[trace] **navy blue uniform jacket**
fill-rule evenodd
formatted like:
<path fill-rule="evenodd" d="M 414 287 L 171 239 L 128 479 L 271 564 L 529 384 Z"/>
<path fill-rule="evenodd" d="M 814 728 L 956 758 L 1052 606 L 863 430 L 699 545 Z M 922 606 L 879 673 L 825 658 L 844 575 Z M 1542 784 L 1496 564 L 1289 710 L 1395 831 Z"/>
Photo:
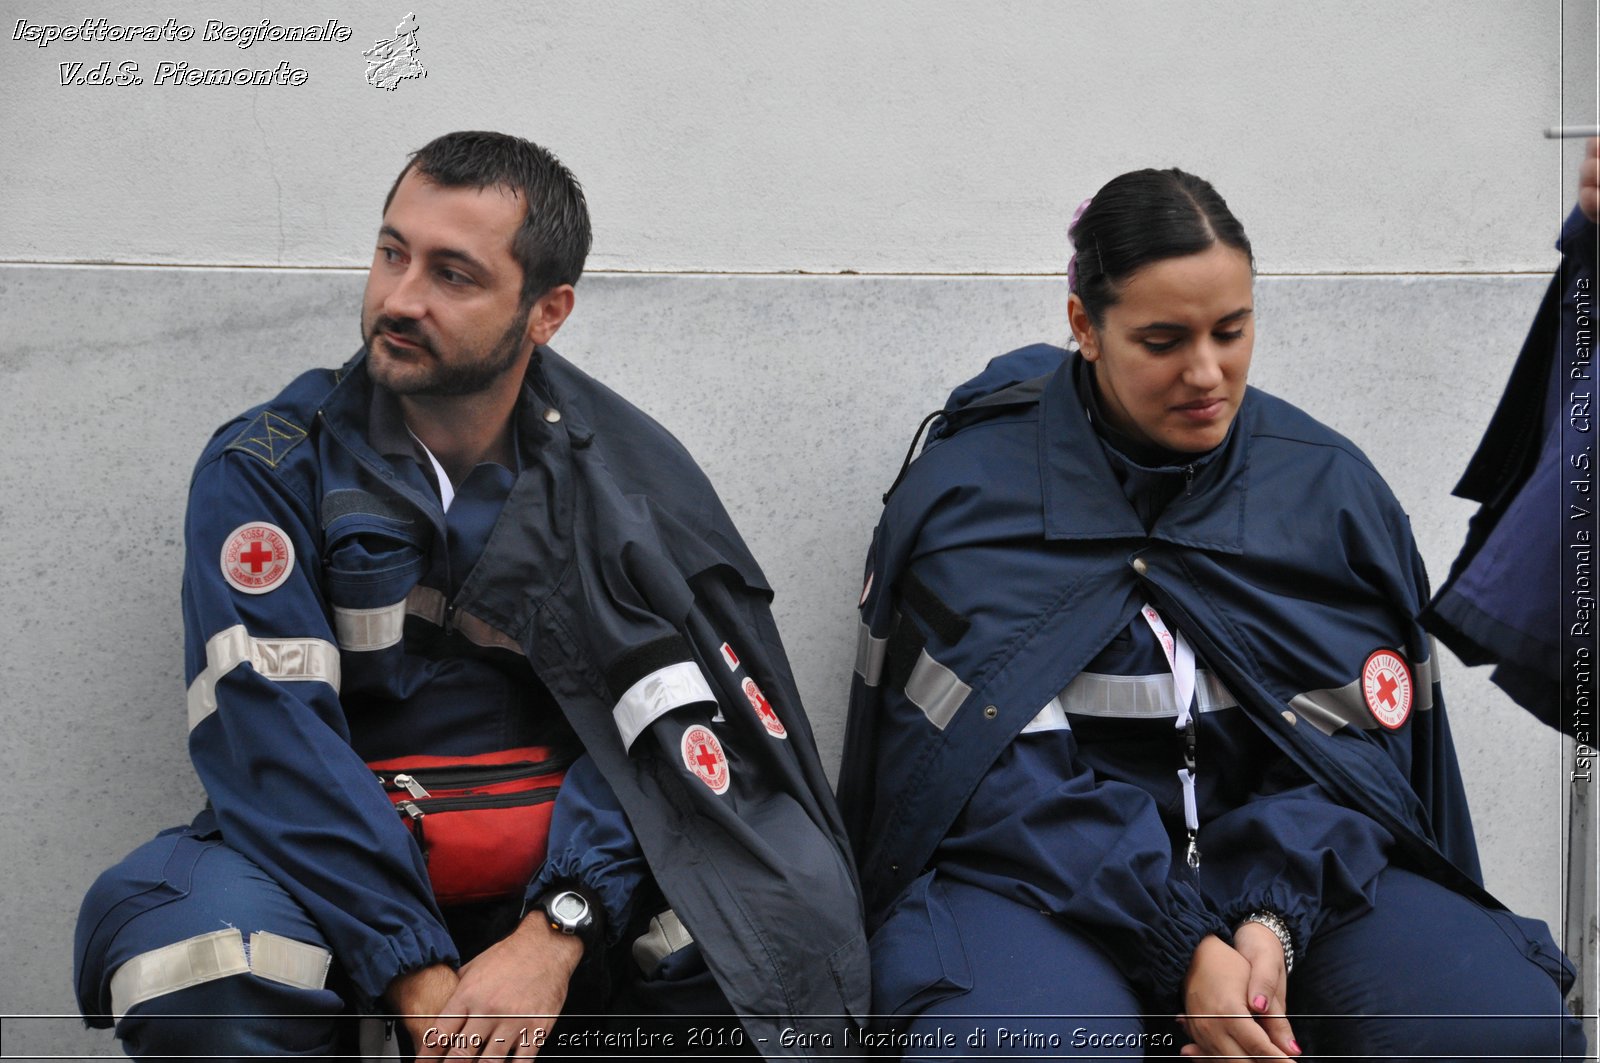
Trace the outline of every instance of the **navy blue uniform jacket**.
<path fill-rule="evenodd" d="M 1250 388 L 1227 439 L 1147 532 L 1116 481 L 1075 389 L 1072 357 L 1042 344 L 1006 355 L 952 395 L 927 446 L 889 494 L 869 555 L 839 795 L 857 856 L 872 929 L 926 869 L 981 780 L 1023 729 L 1149 602 L 1182 634 L 1274 745 L 1333 801 L 1363 813 L 1394 837 L 1393 859 L 1485 903 L 1473 835 L 1442 701 L 1431 638 L 1415 622 L 1429 589 L 1406 516 L 1376 471 L 1354 445 L 1284 402 Z M 1125 815 L 1108 794 L 1095 812 L 1092 793 L 1073 832 L 1081 851 L 1058 857 L 1094 868 L 1131 862 Z M 1096 910 L 1116 910 L 1138 871 L 1128 875 L 1083 874 L 1075 888 L 1106 891 Z M 1375 683 L 1371 661 L 1404 661 L 1408 691 Z M 1192 941 L 1220 923 L 1204 906 L 1166 942 Z M 1190 958 L 1182 951 L 1150 980 L 1161 993 L 1173 990 Z"/>
<path fill-rule="evenodd" d="M 366 439 L 372 392 L 364 361 L 304 374 L 275 399 L 220 429 L 201 458 L 191 490 L 185 600 L 191 753 L 226 841 L 265 869 L 309 911 L 366 1001 L 376 1000 L 397 973 L 458 958 L 434 901 L 420 851 L 364 761 L 450 739 L 451 725 L 497 684 L 468 653 L 431 661 L 410 654 L 400 635 L 418 624 L 493 652 L 522 654 L 621 803 L 659 887 L 698 943 L 719 984 L 755 1036 L 831 1027 L 823 1016 L 864 1015 L 868 983 L 859 894 L 846 842 L 768 605 L 772 593 L 708 482 L 679 442 L 645 414 L 542 347 L 530 367 L 516 425 L 522 466 L 477 562 L 449 597 L 420 585 L 427 541 L 446 539 L 438 498 L 401 478 Z M 217 555 L 245 522 L 266 522 L 292 545 L 292 567 L 264 592 L 241 592 L 224 580 Z M 525 700 L 499 692 L 474 710 L 513 732 Z"/>

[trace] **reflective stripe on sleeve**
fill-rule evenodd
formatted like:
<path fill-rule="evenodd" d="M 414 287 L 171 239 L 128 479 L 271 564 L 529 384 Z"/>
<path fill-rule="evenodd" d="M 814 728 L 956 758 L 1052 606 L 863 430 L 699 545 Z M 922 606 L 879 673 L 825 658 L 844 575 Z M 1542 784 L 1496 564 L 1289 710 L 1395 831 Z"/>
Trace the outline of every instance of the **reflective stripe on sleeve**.
<path fill-rule="evenodd" d="M 905 686 L 905 693 L 908 699 L 918 706 L 937 729 L 944 730 L 960 706 L 970 694 L 971 688 L 959 679 L 954 672 L 934 659 L 923 649 L 912 669 Z"/>
<path fill-rule="evenodd" d="M 876 687 L 880 680 L 884 664 L 888 640 L 873 637 L 869 626 L 863 621 L 859 626 L 855 670 L 867 687 Z"/>
<path fill-rule="evenodd" d="M 1367 705 L 1363 694 L 1361 676 L 1341 687 L 1302 692 L 1290 699 L 1289 707 L 1326 735 L 1330 735 L 1346 725 L 1361 730 L 1371 730 L 1380 726 Z M 1438 679 L 1437 653 L 1420 662 L 1407 661 L 1413 677 L 1413 710 L 1428 711 L 1433 707 L 1432 686 Z"/>
<path fill-rule="evenodd" d="M 412 615 L 444 629 L 449 618 L 451 628 L 476 645 L 504 649 L 520 655 L 525 651 L 518 641 L 489 623 L 460 609 L 451 616 L 448 602 L 440 590 L 420 585 L 412 588 L 404 600 L 390 605 L 364 609 L 333 607 L 334 623 L 340 649 L 349 652 L 371 652 L 390 648 L 402 642 L 406 618 Z"/>
<path fill-rule="evenodd" d="M 183 940 L 136 956 L 121 965 L 111 978 L 110 989 L 113 1016 L 119 1023 L 131 1008 L 151 999 L 211 981 L 248 972 L 273 981 L 305 989 L 322 989 L 332 958 L 327 949 L 266 932 L 253 933 L 247 951 L 241 931 L 229 928 Z"/>
<path fill-rule="evenodd" d="M 337 694 L 340 683 L 340 653 L 332 643 L 316 638 L 284 639 L 258 639 L 251 636 L 243 625 L 236 625 L 213 636 L 206 644 L 206 667 L 191 683 L 187 694 L 189 725 L 191 730 L 217 709 L 216 684 L 241 663 L 249 662 L 258 674 L 275 682 L 318 681 L 328 683 Z"/>
<path fill-rule="evenodd" d="M 405 600 L 388 606 L 363 609 L 333 607 L 334 624 L 340 649 L 353 652 L 366 652 L 386 649 L 398 644 L 402 640 L 407 609 Z"/>
<path fill-rule="evenodd" d="M 613 717 L 625 748 L 629 749 L 636 738 L 658 718 L 668 712 L 686 705 L 705 702 L 717 704 L 716 698 L 696 663 L 685 661 L 666 666 L 646 675 L 631 686 L 613 708 Z"/>
<path fill-rule="evenodd" d="M 1179 716 L 1172 675 L 1166 674 L 1124 676 L 1084 672 L 1071 681 L 1058 697 L 1061 706 L 1066 713 L 1111 718 L 1158 718 Z M 1198 712 L 1210 712 L 1237 706 L 1238 702 L 1215 674 L 1199 668 L 1195 673 L 1194 700 Z"/>
<path fill-rule="evenodd" d="M 656 974 L 656 967 L 668 956 L 692 944 L 694 939 L 672 908 L 668 908 L 650 920 L 648 931 L 634 941 L 631 950 L 633 958 L 647 978 Z"/>

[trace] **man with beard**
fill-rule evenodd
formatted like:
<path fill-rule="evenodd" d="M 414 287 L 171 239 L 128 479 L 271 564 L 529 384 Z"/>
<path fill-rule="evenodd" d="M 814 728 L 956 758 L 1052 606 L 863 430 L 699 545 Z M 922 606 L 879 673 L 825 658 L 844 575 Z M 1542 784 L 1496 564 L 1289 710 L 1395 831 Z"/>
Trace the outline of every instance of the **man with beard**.
<path fill-rule="evenodd" d="M 542 147 L 499 133 L 450 133 L 419 150 L 389 191 L 363 301 L 361 351 L 339 370 L 316 370 L 217 431 L 191 482 L 184 593 L 190 751 L 209 803 L 191 825 L 161 833 L 97 880 L 80 911 L 75 964 L 80 1008 L 92 1024 L 113 1025 L 133 1056 L 331 1054 L 352 1049 L 353 1014 L 396 1013 L 406 1049 L 418 1055 L 509 1056 L 616 1049 L 633 1056 L 757 1051 L 787 1027 L 842 1044 L 826 1015 L 865 1014 L 866 971 L 858 892 L 838 817 L 767 606 L 771 591 L 703 476 L 668 432 L 546 347 L 569 314 L 591 238 L 586 206 L 576 179 Z M 657 1016 L 653 1024 L 607 1022 L 604 1013 Z"/>

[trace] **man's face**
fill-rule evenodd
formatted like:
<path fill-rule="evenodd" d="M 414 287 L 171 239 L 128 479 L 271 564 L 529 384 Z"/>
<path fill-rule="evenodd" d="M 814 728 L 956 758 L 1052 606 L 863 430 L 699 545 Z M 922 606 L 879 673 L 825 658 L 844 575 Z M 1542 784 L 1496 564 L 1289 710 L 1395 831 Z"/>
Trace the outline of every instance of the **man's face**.
<path fill-rule="evenodd" d="M 403 177 L 384 215 L 364 295 L 361 332 L 369 351 L 369 371 L 376 382 L 400 395 L 427 396 L 468 395 L 488 390 L 509 373 L 520 374 L 534 343 L 528 334 L 529 309 L 519 306 L 523 271 L 511 251 L 512 238 L 525 213 L 521 199 L 505 188 L 445 188 L 412 171 Z"/>

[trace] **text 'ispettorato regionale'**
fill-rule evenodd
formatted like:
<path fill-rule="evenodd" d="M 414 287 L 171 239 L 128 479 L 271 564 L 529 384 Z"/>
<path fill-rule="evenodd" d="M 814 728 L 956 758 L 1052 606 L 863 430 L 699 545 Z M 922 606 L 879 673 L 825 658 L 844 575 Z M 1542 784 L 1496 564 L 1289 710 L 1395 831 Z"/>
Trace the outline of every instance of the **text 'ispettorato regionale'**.
<path fill-rule="evenodd" d="M 12 40 L 31 43 L 42 49 L 58 43 L 148 44 L 197 42 L 223 44 L 245 51 L 260 43 L 343 43 L 352 39 L 352 30 L 337 19 L 307 24 L 283 24 L 264 19 L 254 23 L 231 23 L 214 18 L 198 24 L 181 23 L 175 18 L 152 24 L 122 24 L 99 16 L 72 23 L 36 23 L 20 18 L 13 27 Z M 157 60 L 152 80 L 155 85 L 302 85 L 309 79 L 309 71 L 282 61 L 272 67 L 204 66 L 191 61 Z M 137 62 L 106 59 L 60 63 L 62 85 L 129 85 L 146 83 Z"/>

